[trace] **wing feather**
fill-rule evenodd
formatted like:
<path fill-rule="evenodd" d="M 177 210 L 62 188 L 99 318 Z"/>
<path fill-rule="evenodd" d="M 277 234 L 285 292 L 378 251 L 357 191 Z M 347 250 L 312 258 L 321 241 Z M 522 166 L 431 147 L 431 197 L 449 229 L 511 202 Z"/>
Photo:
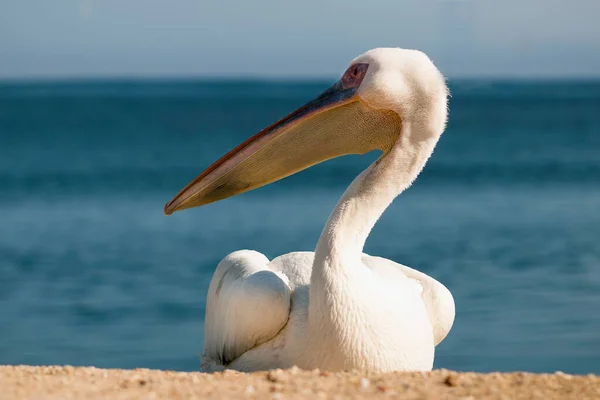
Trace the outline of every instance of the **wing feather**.
<path fill-rule="evenodd" d="M 363 254 L 363 262 L 377 273 L 386 276 L 386 278 L 393 279 L 394 275 L 401 273 L 406 277 L 413 281 L 420 286 L 421 296 L 425 304 L 433 329 L 435 345 L 437 346 L 446 336 L 449 332 L 453 324 L 455 316 L 455 306 L 452 294 L 443 284 L 431 277 L 421 272 L 411 268 L 384 258 L 371 256 Z"/>
<path fill-rule="evenodd" d="M 229 254 L 219 264 L 214 274 L 208 290 L 205 324 L 205 355 L 225 365 L 252 348 L 273 338 L 287 323 L 290 307 L 290 288 L 286 277 L 283 273 L 272 271 L 269 267 L 269 261 L 263 254 L 253 251 L 243 250 Z"/>

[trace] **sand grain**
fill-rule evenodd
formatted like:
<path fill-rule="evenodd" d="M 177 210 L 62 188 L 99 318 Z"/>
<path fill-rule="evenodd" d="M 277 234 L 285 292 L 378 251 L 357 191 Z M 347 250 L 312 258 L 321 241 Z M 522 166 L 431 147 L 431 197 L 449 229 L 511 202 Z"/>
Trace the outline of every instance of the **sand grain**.
<path fill-rule="evenodd" d="M 0 399 L 138 399 L 193 399 L 197 398 L 258 399 L 287 399 L 386 398 L 400 397 L 404 399 L 460 399 L 464 400 L 487 399 L 559 399 L 600 400 L 600 377 L 594 375 L 578 376 L 564 374 L 498 373 L 485 374 L 473 373 L 460 373 L 440 369 L 429 373 L 398 373 L 376 374 L 354 372 L 340 373 L 331 373 L 324 371 L 304 371 L 296 368 L 249 374 L 228 371 L 213 374 L 191 373 L 140 369 L 134 370 L 113 370 L 77 367 L 59 367 L 1 366 L 0 371 Z"/>

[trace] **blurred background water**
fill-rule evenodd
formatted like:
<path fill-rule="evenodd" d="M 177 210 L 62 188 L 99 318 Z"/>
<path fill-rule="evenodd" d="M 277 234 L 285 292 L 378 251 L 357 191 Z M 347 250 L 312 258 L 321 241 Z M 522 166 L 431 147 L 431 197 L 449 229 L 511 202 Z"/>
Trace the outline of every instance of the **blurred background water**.
<path fill-rule="evenodd" d="M 267 187 L 222 202 L 164 217 L 162 207 L 178 190 L 221 155 L 252 134 L 297 107 L 329 85 L 329 81 L 205 81 L 1 83 L 0 92 L 0 364 L 63 364 L 193 370 L 199 367 L 198 353 L 202 351 L 205 298 L 210 278 L 221 257 L 240 248 L 258 249 L 270 258 L 293 250 L 313 250 L 326 218 L 349 182 L 378 155 L 351 156 L 327 162 Z M 373 230 L 364 251 L 415 267 L 443 282 L 454 294 L 458 314 L 452 332 L 437 350 L 436 367 L 475 371 L 507 370 L 600 372 L 600 118 L 600 81 L 558 81 L 548 82 L 451 80 L 450 123 L 429 163 L 415 185 L 397 199 Z"/>

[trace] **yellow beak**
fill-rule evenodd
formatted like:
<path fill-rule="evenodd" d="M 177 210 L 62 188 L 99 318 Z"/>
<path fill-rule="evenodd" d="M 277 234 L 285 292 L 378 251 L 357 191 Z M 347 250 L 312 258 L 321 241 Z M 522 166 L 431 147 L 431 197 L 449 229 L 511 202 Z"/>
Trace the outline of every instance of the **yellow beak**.
<path fill-rule="evenodd" d="M 399 115 L 391 111 L 373 109 L 364 103 L 356 93 L 356 88 L 344 89 L 343 84 L 339 81 L 317 98 L 248 139 L 213 164 L 177 194 L 164 208 L 165 214 L 169 215 L 176 211 L 203 205 L 230 197 L 274 182 L 321 162 L 337 157 L 350 154 L 362 154 L 378 149 L 387 152 L 396 140 L 400 132 L 401 123 Z"/>

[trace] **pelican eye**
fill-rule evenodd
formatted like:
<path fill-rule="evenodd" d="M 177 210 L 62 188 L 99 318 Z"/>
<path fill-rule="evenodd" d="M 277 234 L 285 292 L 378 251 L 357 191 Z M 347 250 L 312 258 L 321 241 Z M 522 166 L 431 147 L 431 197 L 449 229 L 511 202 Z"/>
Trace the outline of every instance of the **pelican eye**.
<path fill-rule="evenodd" d="M 366 74 L 369 64 L 365 63 L 359 63 L 350 66 L 346 71 L 341 79 L 343 84 L 344 88 L 352 88 L 357 87 L 360 85 Z"/>

